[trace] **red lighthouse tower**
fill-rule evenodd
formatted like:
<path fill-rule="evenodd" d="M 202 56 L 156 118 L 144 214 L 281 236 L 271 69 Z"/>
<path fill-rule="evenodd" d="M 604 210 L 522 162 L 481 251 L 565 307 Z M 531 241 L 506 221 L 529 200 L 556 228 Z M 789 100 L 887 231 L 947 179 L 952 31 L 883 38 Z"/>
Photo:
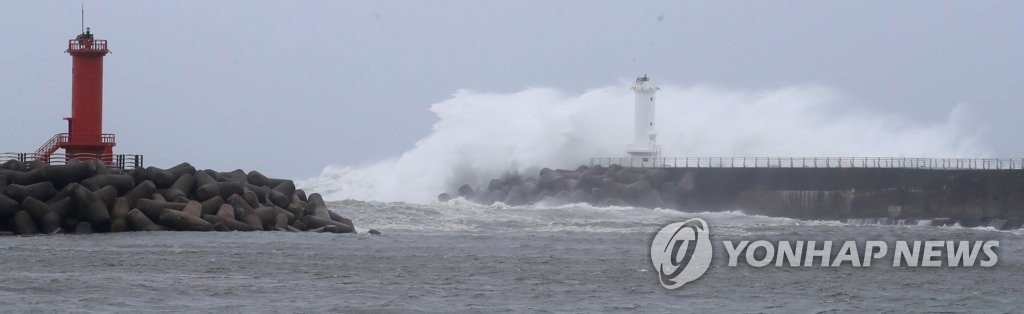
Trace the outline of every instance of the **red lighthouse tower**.
<path fill-rule="evenodd" d="M 100 159 L 107 163 L 112 161 L 115 138 L 113 134 L 102 134 L 102 115 L 103 59 L 109 52 L 106 40 L 96 39 L 88 28 L 76 38 L 69 40 L 67 52 L 72 56 L 72 116 L 64 119 L 68 121 L 68 132 L 57 134 L 36 151 L 36 158 L 46 161 L 50 159 L 51 155 L 61 148 L 65 149 L 68 160 L 73 158 L 82 160 L 95 159 Z"/>
<path fill-rule="evenodd" d="M 72 71 L 72 113 L 70 118 L 64 118 L 68 121 L 69 139 L 63 146 L 71 158 L 79 157 L 83 158 L 105 156 L 108 162 L 115 144 L 113 134 L 102 134 L 102 115 L 103 57 L 109 53 L 106 40 L 96 39 L 88 28 L 85 32 L 70 40 L 67 52 L 71 55 L 73 60 Z"/>

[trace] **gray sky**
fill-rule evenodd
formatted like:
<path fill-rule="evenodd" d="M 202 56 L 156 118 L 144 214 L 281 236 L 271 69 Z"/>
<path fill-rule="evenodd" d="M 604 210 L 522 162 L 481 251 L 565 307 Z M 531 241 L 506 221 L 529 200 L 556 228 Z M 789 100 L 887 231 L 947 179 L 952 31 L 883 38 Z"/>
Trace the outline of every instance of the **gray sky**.
<path fill-rule="evenodd" d="M 1019 119 L 1024 116 L 1024 99 L 1020 87 L 1024 79 L 1024 3 L 1015 1 L 614 1 L 86 1 L 86 23 L 99 38 L 109 40 L 113 53 L 105 58 L 105 131 L 118 134 L 117 152 L 145 154 L 148 165 L 169 166 L 184 160 L 203 168 L 260 170 L 270 175 L 297 178 L 316 176 L 326 164 L 360 164 L 400 154 L 429 132 L 436 119 L 428 110 L 431 104 L 446 99 L 458 88 L 508 93 L 532 86 L 549 86 L 572 92 L 613 84 L 644 71 L 674 85 L 708 84 L 739 88 L 771 88 L 795 84 L 819 84 L 842 90 L 873 110 L 909 116 L 920 121 L 941 120 L 955 104 L 969 103 L 986 122 L 988 142 L 1000 156 L 1024 156 Z M 0 110 L 8 136 L 0 137 L 1 151 L 30 151 L 67 126 L 59 119 L 70 113 L 70 56 L 63 53 L 67 41 L 79 32 L 79 1 L 0 1 L 0 29 L 5 39 L 0 61 Z"/>

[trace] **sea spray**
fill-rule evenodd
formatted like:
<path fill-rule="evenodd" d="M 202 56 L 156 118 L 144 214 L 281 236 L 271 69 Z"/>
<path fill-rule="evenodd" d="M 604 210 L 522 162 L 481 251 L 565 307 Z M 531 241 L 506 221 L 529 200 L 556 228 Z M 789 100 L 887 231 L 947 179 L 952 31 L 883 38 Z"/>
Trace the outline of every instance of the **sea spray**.
<path fill-rule="evenodd" d="M 543 167 L 572 169 L 594 157 L 621 157 L 632 131 L 632 93 L 624 85 L 591 89 L 577 95 L 548 88 L 529 88 L 515 93 L 493 93 L 459 90 L 451 98 L 430 106 L 439 119 L 429 134 L 399 156 L 365 165 L 327 166 L 319 177 L 298 182 L 301 188 L 321 191 L 328 200 L 352 199 L 390 201 L 425 202 L 434 199 L 439 192 L 450 191 L 464 182 L 484 186 L 486 181 L 510 172 L 534 174 Z M 964 106 L 954 107 L 943 121 L 915 122 L 903 117 L 863 109 L 854 100 L 838 91 L 822 86 L 795 86 L 764 90 L 739 90 L 704 86 L 682 87 L 663 85 L 657 105 L 658 133 L 665 156 L 831 156 L 986 157 L 990 151 L 979 142 L 980 130 Z"/>

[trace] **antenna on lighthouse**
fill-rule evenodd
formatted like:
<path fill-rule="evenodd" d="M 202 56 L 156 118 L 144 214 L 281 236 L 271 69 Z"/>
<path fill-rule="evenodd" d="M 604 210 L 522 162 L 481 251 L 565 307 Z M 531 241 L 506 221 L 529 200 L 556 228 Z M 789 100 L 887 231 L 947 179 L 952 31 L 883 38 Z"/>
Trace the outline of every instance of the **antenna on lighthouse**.
<path fill-rule="evenodd" d="M 81 5 L 81 33 L 85 33 L 84 20 L 84 2 L 82 2 Z"/>

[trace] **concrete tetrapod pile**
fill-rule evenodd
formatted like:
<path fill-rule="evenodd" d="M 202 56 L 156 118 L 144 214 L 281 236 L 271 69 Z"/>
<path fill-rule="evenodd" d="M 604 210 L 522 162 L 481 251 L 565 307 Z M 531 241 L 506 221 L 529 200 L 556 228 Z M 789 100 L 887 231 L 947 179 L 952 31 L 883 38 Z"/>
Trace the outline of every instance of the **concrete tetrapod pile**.
<path fill-rule="evenodd" d="M 98 161 L 72 161 L 64 165 L 49 165 L 39 162 L 21 162 L 10 160 L 0 165 L 0 234 L 44 234 L 171 230 L 186 231 L 303 231 L 345 233 L 355 233 L 352 221 L 328 209 L 322 197 L 316 193 L 308 195 L 290 180 L 269 178 L 258 172 L 197 170 L 186 162 L 167 169 L 151 167 L 126 171 L 108 167 Z"/>

